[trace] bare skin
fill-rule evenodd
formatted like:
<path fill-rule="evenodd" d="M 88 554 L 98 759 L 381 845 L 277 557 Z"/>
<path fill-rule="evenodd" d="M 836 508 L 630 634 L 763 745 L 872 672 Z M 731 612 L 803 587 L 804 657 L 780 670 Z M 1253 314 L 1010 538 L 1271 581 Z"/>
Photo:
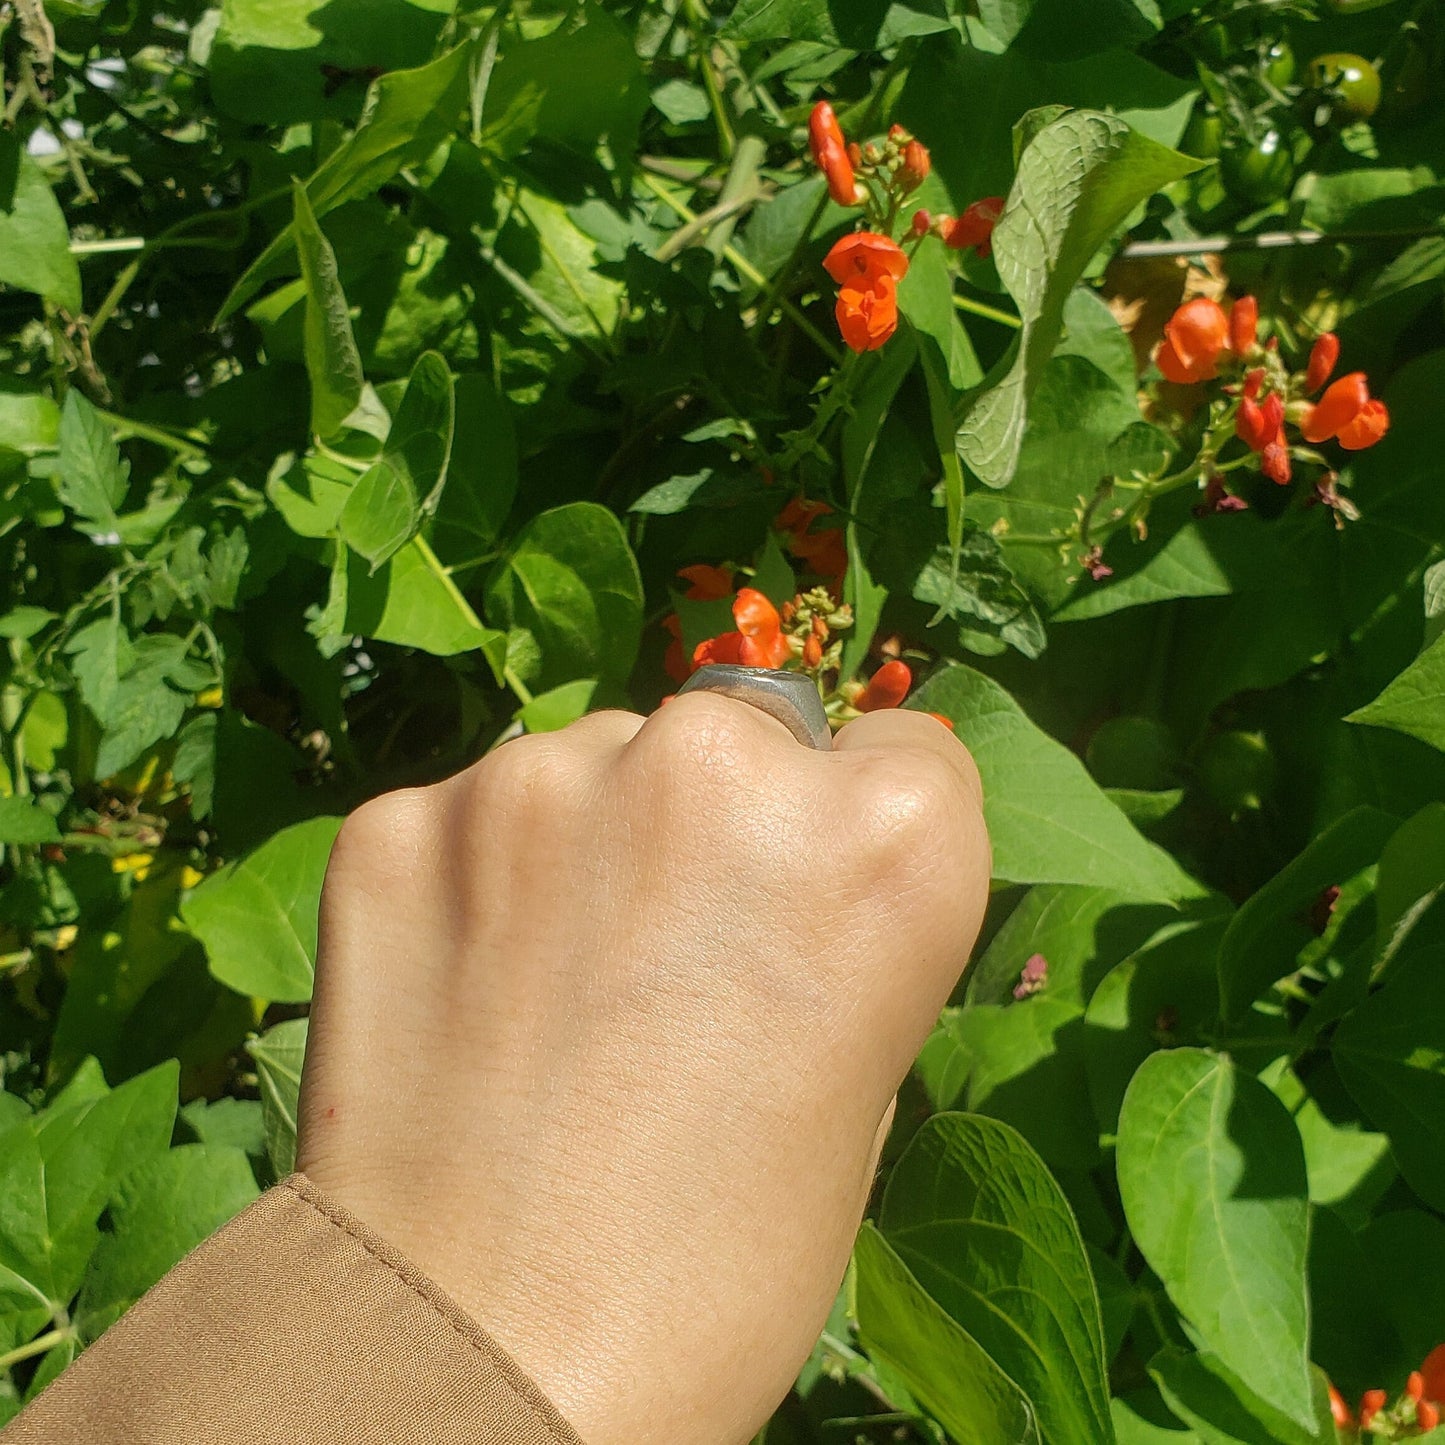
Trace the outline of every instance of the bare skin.
<path fill-rule="evenodd" d="M 750 1440 L 787 1390 L 818 1334 L 846 1267 L 898 1086 L 965 964 L 982 918 L 990 866 L 977 774 L 966 750 L 939 723 L 920 713 L 872 713 L 841 730 L 831 754 L 803 749 L 779 722 L 738 701 L 692 693 L 647 719 L 621 712 L 596 714 L 559 733 L 510 742 L 447 783 L 375 799 L 347 820 L 327 872 L 312 1030 L 302 1091 L 298 1166 L 417 1263 L 497 1337 L 592 1445 L 729 1445 Z"/>

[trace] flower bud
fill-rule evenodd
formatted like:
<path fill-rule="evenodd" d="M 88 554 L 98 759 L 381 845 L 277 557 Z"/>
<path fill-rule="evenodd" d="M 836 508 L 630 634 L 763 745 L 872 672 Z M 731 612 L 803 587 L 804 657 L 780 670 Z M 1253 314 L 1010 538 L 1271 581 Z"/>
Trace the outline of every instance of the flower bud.
<path fill-rule="evenodd" d="M 1359 1421 L 1361 1430 L 1367 1430 L 1374 1417 L 1386 1406 L 1387 1394 L 1385 1389 L 1369 1389 L 1362 1395 L 1359 1410 Z"/>
<path fill-rule="evenodd" d="M 815 669 L 821 665 L 823 654 L 822 645 L 816 636 L 810 634 L 803 643 L 802 658 L 806 668 Z"/>
<path fill-rule="evenodd" d="M 910 227 L 910 234 L 917 239 L 921 239 L 929 233 L 933 223 L 930 212 L 926 209 L 921 208 L 913 214 Z"/>
<path fill-rule="evenodd" d="M 1236 300 L 1232 305 L 1229 316 L 1229 346 L 1236 356 L 1243 357 L 1253 350 L 1257 338 L 1258 304 L 1256 298 L 1250 294 Z"/>
<path fill-rule="evenodd" d="M 914 190 L 927 178 L 931 169 L 931 160 L 929 150 L 920 142 L 915 139 L 908 141 L 903 150 L 902 165 L 899 174 L 899 181 L 905 192 Z"/>
<path fill-rule="evenodd" d="M 830 196 L 839 205 L 850 206 L 858 204 L 860 197 L 854 174 L 854 166 L 850 160 L 841 129 L 831 106 L 827 101 L 819 101 L 812 110 L 809 121 L 809 141 L 813 159 L 825 176 Z"/>
<path fill-rule="evenodd" d="M 1416 1423 L 1423 1432 L 1430 1432 L 1437 1428 L 1441 1420 L 1441 1407 L 1431 1401 L 1421 1400 L 1416 1407 Z"/>
<path fill-rule="evenodd" d="M 903 702 L 912 684 L 912 674 L 906 663 L 899 660 L 891 660 L 883 664 L 874 674 L 855 704 L 859 711 L 866 712 L 897 707 Z"/>
<path fill-rule="evenodd" d="M 1306 392 L 1313 393 L 1323 387 L 1337 364 L 1340 351 L 1339 337 L 1332 332 L 1324 332 L 1316 339 L 1309 357 L 1305 382 Z"/>

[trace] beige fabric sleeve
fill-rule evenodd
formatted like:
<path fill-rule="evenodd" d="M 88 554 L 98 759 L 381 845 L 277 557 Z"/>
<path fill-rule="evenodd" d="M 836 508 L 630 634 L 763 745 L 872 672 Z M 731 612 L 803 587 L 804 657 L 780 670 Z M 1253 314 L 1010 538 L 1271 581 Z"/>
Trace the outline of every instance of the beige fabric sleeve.
<path fill-rule="evenodd" d="M 299 1174 L 274 1187 L 185 1259 L 0 1433 L 7 1445 L 332 1445 L 582 1445 L 580 1439 L 535 1386 L 485 1332 L 413 1266 Z"/>

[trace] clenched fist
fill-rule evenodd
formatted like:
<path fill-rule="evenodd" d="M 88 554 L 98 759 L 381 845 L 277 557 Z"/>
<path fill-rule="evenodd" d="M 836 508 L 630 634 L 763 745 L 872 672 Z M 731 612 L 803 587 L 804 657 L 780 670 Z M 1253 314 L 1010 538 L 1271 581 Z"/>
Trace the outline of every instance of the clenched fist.
<path fill-rule="evenodd" d="M 369 802 L 344 825 L 326 877 L 314 1012 L 302 1091 L 298 1166 L 424 1269 L 508 1349 L 591 1445 L 725 1445 L 750 1439 L 788 1388 L 821 1328 L 844 1272 L 898 1086 L 964 966 L 982 918 L 990 866 L 976 771 L 963 745 L 921 713 L 871 713 L 841 730 L 830 753 L 802 748 L 779 722 L 741 702 L 694 692 L 649 717 L 599 712 L 561 732 L 509 742 L 451 781 Z"/>

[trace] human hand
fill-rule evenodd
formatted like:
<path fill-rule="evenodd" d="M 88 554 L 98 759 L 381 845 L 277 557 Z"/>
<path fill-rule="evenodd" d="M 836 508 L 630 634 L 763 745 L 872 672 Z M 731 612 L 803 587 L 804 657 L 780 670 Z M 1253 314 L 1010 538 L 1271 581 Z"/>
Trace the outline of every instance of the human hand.
<path fill-rule="evenodd" d="M 721 1445 L 749 1440 L 788 1389 L 825 1319 L 845 1269 L 899 1085 L 964 965 L 982 919 L 990 864 L 976 771 L 964 747 L 923 713 L 872 713 L 844 727 L 829 754 L 802 748 L 780 723 L 743 703 L 694 692 L 649 718 L 605 711 L 557 733 L 511 741 L 450 781 L 368 802 L 341 829 L 322 896 L 320 956 L 300 1111 L 298 1167 L 425 1270 L 513 1354 L 590 1445 Z"/>

